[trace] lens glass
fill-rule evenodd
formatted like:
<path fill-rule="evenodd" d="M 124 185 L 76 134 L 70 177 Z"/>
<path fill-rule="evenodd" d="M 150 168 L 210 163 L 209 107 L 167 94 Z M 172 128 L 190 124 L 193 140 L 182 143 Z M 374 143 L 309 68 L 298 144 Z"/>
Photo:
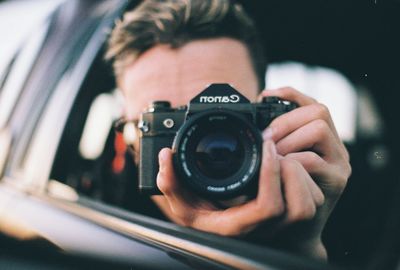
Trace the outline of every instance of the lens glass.
<path fill-rule="evenodd" d="M 185 185 L 202 195 L 208 196 L 221 199 L 234 197 L 242 192 L 255 188 L 254 181 L 257 177 L 258 172 L 261 160 L 261 151 L 262 139 L 259 131 L 248 117 L 227 109 L 218 108 L 216 109 L 206 110 L 190 116 L 177 133 L 173 144 L 174 154 L 174 164 L 180 181 Z"/>
<path fill-rule="evenodd" d="M 235 134 L 227 133 L 223 131 L 217 131 L 209 133 L 199 139 L 197 146 L 195 146 L 195 155 L 194 160 L 197 167 L 202 174 L 213 179 L 225 179 L 235 174 L 241 167 L 245 157 L 244 149 L 242 144 Z"/>

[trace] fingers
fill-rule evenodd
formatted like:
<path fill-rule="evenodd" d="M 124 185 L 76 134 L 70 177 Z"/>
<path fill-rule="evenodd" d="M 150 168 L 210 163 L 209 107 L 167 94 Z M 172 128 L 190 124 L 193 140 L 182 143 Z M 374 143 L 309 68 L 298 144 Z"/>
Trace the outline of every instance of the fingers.
<path fill-rule="evenodd" d="M 257 198 L 243 205 L 237 206 L 226 210 L 222 213 L 214 213 L 210 217 L 217 221 L 216 226 L 224 229 L 219 233 L 225 235 L 233 235 L 246 232 L 251 230 L 258 225 L 266 221 L 276 221 L 275 226 L 270 227 L 270 229 L 277 229 L 277 226 L 283 225 L 303 220 L 311 220 L 316 214 L 317 208 L 324 204 L 325 197 L 320 189 L 300 163 L 293 159 L 283 157 L 279 159 L 274 147 L 274 143 L 270 140 L 266 140 L 263 145 L 263 159 L 260 171 L 259 186 Z M 285 218 L 283 224 L 281 222 L 281 217 Z M 275 223 L 269 223 L 271 226 Z"/>
<path fill-rule="evenodd" d="M 280 163 L 283 186 L 283 191 L 285 195 L 286 205 L 286 218 L 285 223 L 291 223 L 304 220 L 311 220 L 315 215 L 317 211 L 317 207 L 321 205 L 323 201 L 318 191 L 310 189 L 312 179 L 304 169 L 301 164 L 294 160 L 283 158 Z"/>
<path fill-rule="evenodd" d="M 223 235 L 234 235 L 239 233 L 237 232 L 245 232 L 250 230 L 263 221 L 276 218 L 284 214 L 285 208 L 281 187 L 279 161 L 277 157 L 275 146 L 273 142 L 270 140 L 263 143 L 263 157 L 260 172 L 258 193 L 256 198 L 248 203 L 223 210 L 217 218 L 217 225 L 224 229 Z"/>
<path fill-rule="evenodd" d="M 228 236 L 240 235 L 252 230 L 265 221 L 272 221 L 276 220 L 275 229 L 277 229 L 283 216 L 285 224 L 310 219 L 315 215 L 317 207 L 323 203 L 324 199 L 323 194 L 298 161 L 287 158 L 278 158 L 273 140 L 266 140 L 263 145 L 263 158 L 260 172 L 258 193 L 256 198 L 248 203 L 223 210 L 213 208 L 211 204 L 197 198 L 179 186 L 172 165 L 172 154 L 170 149 L 164 149 L 159 153 L 160 169 L 157 184 L 165 196 L 154 196 L 156 202 L 168 217 L 176 223 L 201 230 Z"/>
<path fill-rule="evenodd" d="M 172 151 L 168 148 L 163 148 L 159 154 L 159 162 L 160 168 L 157 180 L 157 186 L 164 195 L 165 196 L 153 196 L 153 199 L 168 217 L 176 223 L 184 226 L 188 226 L 208 231 L 212 231 L 208 225 L 201 225 L 204 227 L 199 227 L 197 224 L 199 219 L 203 216 L 208 216 L 210 212 L 219 210 L 209 201 L 203 200 L 181 186 L 176 177 L 174 170 L 172 159 Z"/>
<path fill-rule="evenodd" d="M 321 157 L 333 162 L 339 158 L 343 158 L 343 154 L 341 150 L 340 146 L 335 138 L 326 122 L 320 119 L 317 119 L 299 128 L 280 140 L 277 144 L 278 151 L 281 155 L 285 155 L 289 153 L 299 152 L 305 150 L 310 150 L 314 151 L 320 155 Z"/>
<path fill-rule="evenodd" d="M 311 193 L 313 199 L 316 206 L 319 207 L 323 205 L 325 201 L 325 197 L 321 189 L 311 177 L 306 177 L 305 180 Z"/>
<path fill-rule="evenodd" d="M 159 156 L 159 171 L 157 179 L 157 185 L 160 190 L 165 196 L 170 197 L 174 197 L 179 188 L 174 171 L 172 167 L 172 155 L 170 149 L 166 148 L 165 148 L 160 151 Z"/>
<path fill-rule="evenodd" d="M 290 153 L 286 155 L 284 157 L 295 160 L 301 164 L 307 172 L 311 175 L 322 176 L 326 176 L 323 174 L 327 171 L 329 164 L 317 154 L 315 152 L 310 151 L 306 151 L 302 152 Z"/>
<path fill-rule="evenodd" d="M 190 203 L 186 200 L 187 195 L 184 193 L 188 192 L 181 188 L 178 182 L 173 168 L 172 159 L 172 154 L 170 149 L 165 148 L 160 151 L 159 156 L 159 171 L 157 179 L 157 185 L 160 190 L 164 195 L 164 200 L 168 205 L 174 216 L 174 221 L 180 224 L 187 224 L 191 223 L 193 218 L 192 214 L 192 207 Z M 167 211 L 165 204 L 162 208 Z"/>
<path fill-rule="evenodd" d="M 268 218 L 278 217 L 284 213 L 285 207 L 282 192 L 280 174 L 280 166 L 276 151 L 275 144 L 270 140 L 266 140 L 263 145 L 263 157 L 260 171 L 258 193 L 256 199 L 252 201 L 247 205 L 249 209 L 242 209 L 243 215 L 249 215 L 248 223 L 257 223 Z M 251 214 L 246 214 L 246 211 L 250 211 Z"/>
<path fill-rule="evenodd" d="M 298 108 L 292 111 L 286 113 L 276 118 L 271 122 L 270 126 L 273 130 L 273 138 L 275 142 L 279 140 L 288 134 L 301 127 L 311 122 L 319 119 L 327 123 L 328 127 L 333 131 L 336 130 L 332 121 L 329 111 L 326 106 L 318 103 L 313 104 Z M 335 137 L 338 141 L 340 140 L 336 132 L 334 132 Z"/>
<path fill-rule="evenodd" d="M 263 158 L 260 170 L 259 179 L 259 185 L 256 203 L 259 207 L 265 207 L 269 205 L 273 205 L 275 210 L 273 210 L 274 214 L 279 215 L 283 213 L 284 209 L 284 203 L 283 198 L 281 194 L 282 193 L 280 169 L 280 163 L 277 154 L 276 146 L 272 140 L 266 140 L 263 145 Z"/>
<path fill-rule="evenodd" d="M 178 224 L 224 235 L 238 235 L 250 230 L 259 223 L 267 219 L 273 218 L 283 214 L 285 208 L 281 190 L 279 164 L 274 143 L 270 140 L 263 144 L 263 159 L 260 172 L 259 189 L 257 198 L 243 205 L 232 207 L 225 210 L 212 209 L 205 201 L 197 200 L 194 195 L 189 195 L 187 191 L 180 187 L 175 175 L 172 162 L 172 154 L 170 149 L 163 149 L 159 155 L 160 170 L 157 180 L 157 184 L 160 190 L 164 195 L 164 203 L 167 203 L 169 209 L 165 209 L 165 205 L 162 206 L 169 217 Z M 163 202 L 157 198 L 158 205 Z M 167 213 L 170 209 L 171 213 Z"/>
<path fill-rule="evenodd" d="M 282 226 L 301 221 L 310 220 L 316 216 L 318 208 L 324 204 L 325 198 L 321 190 L 312 179 L 300 163 L 295 160 L 289 158 L 283 157 L 276 162 L 276 158 L 272 159 L 268 155 L 263 160 L 262 170 L 260 173 L 259 193 L 256 199 L 244 205 L 226 209 L 224 219 L 220 219 L 222 227 L 226 222 L 231 221 L 223 233 L 225 235 L 234 235 L 239 232 L 243 233 L 253 229 L 258 225 L 266 221 L 276 220 L 276 223 L 270 223 L 269 231 L 276 231 Z M 265 146 L 263 154 L 269 151 L 269 146 Z M 274 145 L 270 142 L 264 142 L 264 145 Z"/>
<path fill-rule="evenodd" d="M 275 90 L 269 90 L 262 93 L 263 96 L 277 96 L 283 99 L 295 102 L 301 107 L 280 116 L 274 119 L 265 133 L 269 134 L 277 144 L 278 153 L 284 155 L 295 152 L 312 150 L 321 156 L 327 163 L 321 164 L 321 160 L 314 155 L 308 154 L 309 160 L 301 159 L 298 160 L 310 174 L 318 173 L 320 180 L 319 186 L 324 191 L 324 195 L 330 200 L 336 200 L 340 195 L 344 188 L 351 173 L 351 167 L 349 161 L 349 153 L 339 137 L 327 107 L 317 102 L 313 99 L 292 88 L 286 87 Z"/>
<path fill-rule="evenodd" d="M 326 179 L 323 177 L 327 177 L 326 173 L 331 170 L 328 163 L 315 153 L 310 151 L 305 152 L 291 153 L 285 156 L 286 159 L 293 160 L 299 163 L 310 176 L 315 176 L 314 179 L 310 177 L 306 177 L 306 181 L 311 192 L 315 202 L 317 206 L 323 205 L 325 201 L 325 197 L 321 189 L 318 185 L 318 179 Z"/>
<path fill-rule="evenodd" d="M 300 107 L 282 115 L 273 120 L 269 127 L 270 131 L 268 132 L 272 133 L 274 141 L 276 142 L 302 126 L 306 125 L 306 124 L 319 119 L 325 121 L 334 136 L 337 143 L 337 146 L 341 151 L 346 161 L 350 160 L 347 150 L 342 143 L 333 122 L 328 108 L 324 105 L 319 103 L 314 99 L 305 95 L 294 89 L 289 87 L 285 87 L 274 90 L 263 91 L 261 95 L 264 96 L 277 96 L 283 99 L 297 103 Z"/>
<path fill-rule="evenodd" d="M 293 88 L 289 87 L 283 87 L 278 89 L 268 90 L 262 92 L 261 95 L 266 97 L 269 96 L 276 96 L 282 99 L 294 102 L 300 106 L 304 106 L 312 104 L 317 102 L 316 100 L 310 97 L 303 94 L 297 90 Z"/>
<path fill-rule="evenodd" d="M 318 155 L 316 153 L 309 151 L 304 151 L 306 152 L 290 153 L 284 157 L 295 160 L 300 163 L 309 174 L 315 179 L 315 183 L 319 186 L 320 189 L 324 190 L 325 197 L 329 197 L 333 194 L 337 194 L 342 192 L 346 186 L 348 179 L 351 173 L 351 167 L 347 163 L 339 167 L 337 165 L 333 165 L 329 164 Z"/>

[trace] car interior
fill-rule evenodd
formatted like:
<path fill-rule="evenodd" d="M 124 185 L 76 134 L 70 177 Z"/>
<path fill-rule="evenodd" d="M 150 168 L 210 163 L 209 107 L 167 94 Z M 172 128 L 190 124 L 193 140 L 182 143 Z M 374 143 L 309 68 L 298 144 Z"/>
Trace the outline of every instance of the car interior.
<path fill-rule="evenodd" d="M 387 138 L 387 122 L 382 121 L 381 111 L 377 107 L 378 103 L 368 81 L 363 81 L 368 74 L 360 74 L 361 78 L 350 80 L 351 90 L 358 101 L 354 109 L 349 111 L 348 119 L 355 119 L 354 135 L 346 143 L 352 158 L 353 173 L 347 187 L 326 228 L 324 235 L 324 240 L 328 247 L 331 260 L 340 265 L 366 265 L 368 257 L 375 252 L 383 232 L 384 221 L 390 210 L 388 206 L 395 190 L 387 188 L 396 184 L 391 169 L 390 149 Z M 97 57 L 84 83 L 70 115 L 56 158 L 50 179 L 56 179 L 72 187 L 81 194 L 103 202 L 143 214 L 153 213 L 154 217 L 163 218 L 157 209 L 149 209 L 148 198 L 133 196 L 131 191 L 136 188 L 135 178 L 136 171 L 132 157 L 127 149 L 120 149 L 120 139 L 113 130 L 112 124 L 118 117 L 119 112 L 103 115 L 89 114 L 89 110 L 99 103 L 98 100 L 107 96 L 112 103 L 103 102 L 103 106 L 118 106 L 118 97 L 115 91 L 115 84 L 109 64 L 103 61 L 103 50 Z M 102 132 L 101 141 L 96 143 L 87 139 L 98 148 L 95 155 L 85 155 L 82 150 L 83 131 L 94 119 L 99 117 L 106 120 L 108 127 L 97 127 L 94 132 L 98 135 Z M 299 59 L 308 64 L 310 68 L 314 70 L 325 63 L 318 63 L 318 59 L 314 52 L 305 52 Z M 282 53 L 281 59 L 270 58 L 279 63 L 286 58 L 290 59 L 290 53 Z M 369 118 L 372 123 L 364 123 L 365 113 L 374 114 Z M 310 89 L 310 83 L 317 80 L 315 73 L 310 77 L 307 85 Z M 116 166 L 116 161 L 122 156 L 123 165 Z M 292 78 L 297 74 L 291 70 Z M 376 186 L 377 178 L 381 184 Z M 350 98 L 344 94 L 343 99 Z"/>
<path fill-rule="evenodd" d="M 334 265 L 364 269 L 382 269 L 392 266 L 398 258 L 400 248 L 399 233 L 400 219 L 398 213 L 400 188 L 396 174 L 396 156 L 399 152 L 396 112 L 398 106 L 394 91 L 400 87 L 398 68 L 400 43 L 392 38 L 397 34 L 400 23 L 396 12 L 400 11 L 399 3 L 382 3 L 375 1 L 366 4 L 359 1 L 342 4 L 311 2 L 307 4 L 290 2 L 291 9 L 287 9 L 288 1 L 258 3 L 242 0 L 244 7 L 255 19 L 259 26 L 270 64 L 266 75 L 268 86 L 272 88 L 281 85 L 298 85 L 305 88 L 311 96 L 316 95 L 332 103 L 332 109 L 342 116 L 336 121 L 343 121 L 344 130 L 352 130 L 351 134 L 342 134 L 351 158 L 352 173 L 346 188 L 332 214 L 323 234 L 323 240 L 327 247 L 330 262 Z M 146 195 L 139 195 L 135 191 L 137 184 L 137 171 L 132 153 L 124 144 L 121 135 L 114 130 L 115 121 L 122 115 L 121 106 L 124 98 L 117 88 L 110 63 L 104 62 L 105 43 L 90 67 L 72 107 L 62 134 L 51 171 L 49 179 L 70 187 L 82 198 L 165 221 L 165 217 Z M 314 92 L 328 81 L 325 95 Z M 330 92 L 339 89 L 336 96 Z M 135 7 L 137 0 L 129 8 Z M 330 81 L 326 77 L 338 79 Z"/>

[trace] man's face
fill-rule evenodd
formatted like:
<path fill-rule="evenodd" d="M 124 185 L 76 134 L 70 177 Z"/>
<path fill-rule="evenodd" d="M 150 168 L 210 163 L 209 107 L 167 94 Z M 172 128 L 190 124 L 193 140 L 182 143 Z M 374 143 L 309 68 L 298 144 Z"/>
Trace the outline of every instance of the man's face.
<path fill-rule="evenodd" d="M 154 100 L 165 100 L 170 101 L 173 107 L 187 104 L 192 98 L 203 90 L 211 83 L 229 83 L 250 100 L 254 101 L 258 93 L 258 85 L 256 75 L 252 66 L 248 50 L 241 42 L 228 38 L 211 39 L 192 41 L 179 48 L 172 48 L 167 45 L 158 45 L 150 49 L 140 56 L 132 65 L 128 66 L 119 79 L 119 86 L 122 90 L 126 100 L 125 115 L 128 119 L 136 119 L 143 110 Z"/>

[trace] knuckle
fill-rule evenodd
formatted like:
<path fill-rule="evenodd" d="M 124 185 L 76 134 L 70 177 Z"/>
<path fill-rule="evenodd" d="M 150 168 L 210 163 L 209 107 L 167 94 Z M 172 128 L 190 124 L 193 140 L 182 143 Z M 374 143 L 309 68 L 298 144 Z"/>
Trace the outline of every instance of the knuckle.
<path fill-rule="evenodd" d="M 192 227 L 193 225 L 193 218 L 191 216 L 184 213 L 178 211 L 174 211 L 177 219 L 179 220 L 180 225 L 187 227 Z"/>
<path fill-rule="evenodd" d="M 170 207 L 172 213 L 174 217 L 175 222 L 179 224 L 180 225 L 187 227 L 192 227 L 194 223 L 195 217 L 193 213 L 188 209 L 181 209 L 183 208 L 176 204 L 171 204 Z"/>
<path fill-rule="evenodd" d="M 307 152 L 307 159 L 310 164 L 314 167 L 317 167 L 322 165 L 322 161 L 323 161 L 321 157 L 316 153 L 312 151 L 308 151 L 310 152 Z"/>
<path fill-rule="evenodd" d="M 293 97 L 297 95 L 298 91 L 292 87 L 288 86 L 284 87 L 280 89 L 282 93 L 285 97 Z"/>
<path fill-rule="evenodd" d="M 283 215 L 285 211 L 285 208 L 282 203 L 281 205 L 276 205 L 278 206 L 271 207 L 271 209 L 269 209 L 269 217 L 273 218 L 282 216 Z"/>
<path fill-rule="evenodd" d="M 323 205 L 324 205 L 325 201 L 325 197 L 323 193 L 321 192 L 317 195 L 316 200 L 317 207 L 319 207 Z"/>
<path fill-rule="evenodd" d="M 316 211 L 316 207 L 313 203 L 312 206 L 311 206 L 303 213 L 304 215 L 304 219 L 309 220 L 313 219 L 316 214 L 317 210 Z"/>
<path fill-rule="evenodd" d="M 347 184 L 347 179 L 342 178 L 344 179 L 339 179 L 339 180 L 335 182 L 334 186 L 334 190 L 335 189 L 337 193 L 341 193 L 345 188 Z"/>
<path fill-rule="evenodd" d="M 276 163 L 273 163 L 272 157 L 268 158 L 264 155 L 262 158 L 262 161 L 260 171 L 260 177 L 264 182 L 266 177 L 264 173 L 272 172 L 270 173 L 272 173 L 274 177 L 279 177 L 280 170 L 279 166 L 272 166 Z M 278 149 L 277 150 L 278 152 Z"/>
<path fill-rule="evenodd" d="M 347 185 L 348 179 L 350 175 L 350 172 L 346 170 L 351 170 L 350 164 L 349 166 L 348 164 L 347 168 L 339 168 L 338 170 L 339 174 L 336 178 L 336 182 L 335 180 L 332 184 L 333 188 L 337 193 L 341 193 L 345 188 Z"/>
<path fill-rule="evenodd" d="M 340 181 L 338 181 L 340 190 L 344 190 L 347 185 L 349 176 L 350 176 L 350 174 L 346 174 L 345 176 L 340 179 Z"/>
<path fill-rule="evenodd" d="M 262 217 L 263 220 L 271 218 L 275 218 L 280 216 L 284 214 L 285 209 L 283 205 L 282 204 L 278 204 L 274 205 L 275 204 L 269 204 L 268 206 L 260 207 L 259 208 L 259 212 Z"/>
<path fill-rule="evenodd" d="M 298 169 L 301 165 L 298 161 L 293 159 L 286 158 L 281 160 L 281 171 L 290 171 Z"/>
<path fill-rule="evenodd" d="M 329 119 L 330 117 L 330 112 L 327 106 L 323 104 L 319 103 L 316 103 L 312 106 L 314 106 L 315 114 L 319 117 L 317 118 L 325 119 Z"/>
<path fill-rule="evenodd" d="M 326 134 L 329 130 L 329 126 L 328 125 L 325 121 L 321 119 L 318 119 L 313 122 L 313 128 L 318 136 L 322 136 Z"/>
<path fill-rule="evenodd" d="M 307 96 L 311 101 L 313 103 L 318 103 L 318 101 L 316 99 L 309 96 Z"/>
<path fill-rule="evenodd" d="M 304 206 L 300 208 L 296 211 L 293 211 L 288 217 L 290 221 L 295 222 L 313 219 L 316 213 L 316 208 L 314 204 L 308 206 Z"/>
<path fill-rule="evenodd" d="M 316 153 L 312 151 L 306 151 L 304 154 L 304 159 L 308 160 L 307 161 L 307 164 L 310 164 L 313 168 L 322 165 L 322 161 L 323 161 L 321 157 Z"/>

